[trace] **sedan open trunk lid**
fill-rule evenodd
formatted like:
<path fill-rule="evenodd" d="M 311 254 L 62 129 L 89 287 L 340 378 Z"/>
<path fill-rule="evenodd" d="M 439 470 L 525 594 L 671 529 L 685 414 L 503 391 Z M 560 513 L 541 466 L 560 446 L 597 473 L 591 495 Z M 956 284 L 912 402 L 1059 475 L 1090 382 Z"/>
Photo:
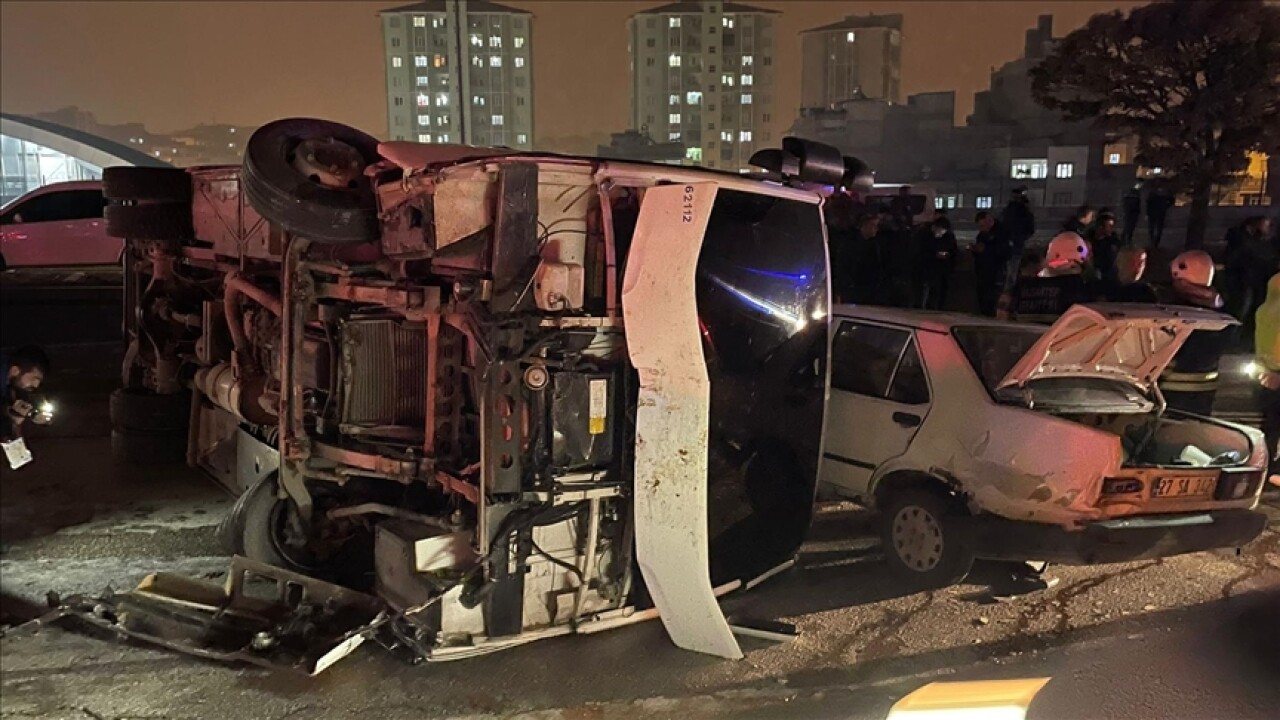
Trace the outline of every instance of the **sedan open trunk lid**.
<path fill-rule="evenodd" d="M 1005 375 L 998 388 L 1024 387 L 1031 382 L 1044 379 L 1089 378 L 1127 382 L 1148 393 L 1159 376 L 1194 330 L 1219 330 L 1238 323 L 1230 316 L 1210 310 L 1191 307 L 1136 304 L 1090 304 L 1073 306 L 1058 319 Z"/>

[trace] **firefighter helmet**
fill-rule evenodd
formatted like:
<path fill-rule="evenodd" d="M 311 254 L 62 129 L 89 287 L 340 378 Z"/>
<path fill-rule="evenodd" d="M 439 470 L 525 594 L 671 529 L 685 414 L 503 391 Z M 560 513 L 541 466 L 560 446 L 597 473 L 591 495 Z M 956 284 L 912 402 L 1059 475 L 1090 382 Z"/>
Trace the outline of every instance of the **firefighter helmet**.
<path fill-rule="evenodd" d="M 1209 254 L 1201 250 L 1188 250 L 1175 257 L 1170 266 L 1172 279 L 1194 286 L 1207 287 L 1212 285 L 1215 269 L 1213 260 Z"/>
<path fill-rule="evenodd" d="M 1069 231 L 1064 231 L 1055 236 L 1050 242 L 1048 246 L 1046 264 L 1050 269 L 1059 269 L 1074 265 L 1082 265 L 1089 257 L 1089 246 L 1079 234 Z"/>

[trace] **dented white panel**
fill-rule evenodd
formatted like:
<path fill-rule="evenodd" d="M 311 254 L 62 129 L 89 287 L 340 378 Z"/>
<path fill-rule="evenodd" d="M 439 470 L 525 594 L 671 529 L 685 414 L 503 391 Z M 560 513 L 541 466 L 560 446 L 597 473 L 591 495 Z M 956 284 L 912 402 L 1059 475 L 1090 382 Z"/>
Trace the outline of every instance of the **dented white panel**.
<path fill-rule="evenodd" d="M 639 566 L 668 633 L 678 647 L 727 658 L 739 658 L 743 655 L 718 605 L 710 582 L 708 541 L 707 454 L 710 386 L 698 328 L 695 288 L 696 265 L 717 189 L 714 183 L 656 186 L 645 193 L 623 281 L 622 304 L 630 357 L 639 374 L 640 386 L 636 421 L 635 492 L 636 549 Z"/>

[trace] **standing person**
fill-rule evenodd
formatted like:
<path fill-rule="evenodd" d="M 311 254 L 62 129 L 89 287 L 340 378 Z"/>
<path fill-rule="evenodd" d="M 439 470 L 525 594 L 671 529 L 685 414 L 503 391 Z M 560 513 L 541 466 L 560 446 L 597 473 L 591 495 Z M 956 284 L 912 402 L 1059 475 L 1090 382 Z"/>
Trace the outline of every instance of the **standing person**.
<path fill-rule="evenodd" d="M 1009 203 L 1004 208 L 999 219 L 1009 232 L 1013 250 L 1019 258 L 1026 247 L 1027 242 L 1035 233 L 1035 219 L 1025 187 L 1017 187 L 1012 192 Z"/>
<path fill-rule="evenodd" d="M 1019 277 L 1008 293 L 1007 300 L 1002 298 L 1002 307 L 998 318 L 1027 322 L 1051 323 L 1073 305 L 1093 301 L 1098 294 L 1098 289 L 1084 274 L 1089 255 L 1087 246 L 1081 237 L 1072 232 L 1061 232 L 1049 244 L 1045 266 L 1036 277 Z"/>
<path fill-rule="evenodd" d="M 851 264 L 847 272 L 851 282 L 843 301 L 859 304 L 883 304 L 884 264 L 881 254 L 882 247 L 878 241 L 880 218 L 874 211 L 868 210 L 859 217 L 851 237 L 849 257 Z"/>
<path fill-rule="evenodd" d="M 904 226 L 895 218 L 882 215 L 878 234 L 876 238 L 882 263 L 881 289 L 882 293 L 881 304 L 893 307 L 908 308 L 916 306 L 921 296 L 920 285 L 921 276 L 919 259 L 921 243 L 909 225 Z"/>
<path fill-rule="evenodd" d="M 1259 384 L 1256 390 L 1256 397 L 1263 416 L 1262 427 L 1266 439 L 1270 464 L 1268 475 L 1276 482 L 1274 478 L 1280 468 L 1277 458 L 1280 441 L 1280 273 L 1271 277 L 1268 283 L 1266 300 L 1259 308 L 1255 317 L 1255 360 L 1260 367 Z"/>
<path fill-rule="evenodd" d="M 955 269 L 958 249 L 956 238 L 948 218 L 944 215 L 935 219 L 922 237 L 923 242 L 920 263 L 923 273 L 921 307 L 928 310 L 941 310 L 945 308 L 949 291 L 950 278 Z"/>
<path fill-rule="evenodd" d="M 1242 323 L 1240 338 L 1246 349 L 1254 336 L 1253 324 L 1256 311 L 1266 296 L 1269 279 L 1280 270 L 1280 254 L 1270 238 L 1270 218 L 1263 216 L 1252 216 L 1228 232 L 1224 290 L 1226 294 L 1227 311 Z"/>
<path fill-rule="evenodd" d="M 890 202 L 889 211 L 898 227 L 905 230 L 910 230 L 914 223 L 914 213 L 912 212 L 911 187 L 904 185 L 899 188 L 898 193 Z"/>
<path fill-rule="evenodd" d="M 1147 208 L 1149 240 L 1152 249 L 1158 249 L 1162 239 L 1167 213 L 1174 203 L 1174 198 L 1172 194 L 1164 183 L 1155 183 L 1149 192 L 1146 204 Z"/>
<path fill-rule="evenodd" d="M 837 303 L 850 302 L 853 283 L 851 275 L 853 267 L 853 248 L 855 231 L 852 199 L 838 188 L 827 200 L 824 207 L 827 229 L 833 301 Z"/>
<path fill-rule="evenodd" d="M 1107 212 L 1098 213 L 1096 224 L 1090 229 L 1088 237 L 1093 253 L 1094 265 L 1104 281 L 1112 279 L 1115 272 L 1116 255 L 1120 248 L 1121 242 L 1115 231 L 1116 221 L 1114 214 Z"/>
<path fill-rule="evenodd" d="M 1160 377 L 1159 387 L 1169 407 L 1189 413 L 1204 416 L 1211 416 L 1216 392 L 1220 359 L 1231 340 L 1233 327 L 1215 331 L 1197 330 L 1191 334 Z M 1212 259 L 1205 251 L 1193 250 L 1180 253 L 1171 264 L 1173 304 L 1220 310 L 1225 303 L 1212 286 L 1215 267 Z"/>
<path fill-rule="evenodd" d="M 1030 206 L 1025 187 L 1018 187 L 1013 190 L 1010 202 L 1003 210 L 999 220 L 1009 234 L 1011 245 L 1011 262 L 1020 260 L 1025 252 L 1027 241 L 1035 234 L 1035 218 Z M 1016 275 L 1017 269 L 1011 266 L 1009 270 L 1006 284 L 1011 283 Z"/>
<path fill-rule="evenodd" d="M 1142 203 L 1141 196 L 1141 183 L 1136 183 L 1127 190 L 1122 197 L 1123 225 L 1122 239 L 1124 245 L 1131 245 L 1140 219 Z"/>
<path fill-rule="evenodd" d="M 995 315 L 997 304 L 1004 285 L 1011 257 L 1012 247 L 1007 230 L 990 212 L 980 210 L 975 217 L 978 233 L 971 248 L 974 264 L 977 297 L 980 313 L 990 317 Z"/>
<path fill-rule="evenodd" d="M 1064 221 L 1062 229 L 1065 231 L 1074 233 L 1082 238 L 1087 238 L 1095 217 L 1095 211 L 1090 205 L 1081 205 L 1070 218 Z"/>
<path fill-rule="evenodd" d="M 1159 296 L 1153 287 L 1143 280 L 1148 258 L 1145 248 L 1131 245 L 1123 248 L 1116 254 L 1115 271 L 1110 281 L 1104 279 L 1104 296 L 1108 302 L 1137 303 L 1149 303 L 1154 304 L 1159 302 Z"/>

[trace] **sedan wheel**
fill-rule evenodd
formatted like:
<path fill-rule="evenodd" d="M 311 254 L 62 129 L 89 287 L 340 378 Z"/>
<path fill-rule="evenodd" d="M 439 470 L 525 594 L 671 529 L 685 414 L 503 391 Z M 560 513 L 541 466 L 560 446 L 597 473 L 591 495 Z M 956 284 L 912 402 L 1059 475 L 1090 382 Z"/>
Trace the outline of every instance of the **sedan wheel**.
<path fill-rule="evenodd" d="M 895 551 L 906 565 L 919 572 L 926 572 L 937 567 L 943 556 L 943 537 L 940 522 L 926 509 L 914 505 L 901 508 L 893 521 L 892 541 Z"/>
<path fill-rule="evenodd" d="M 886 559 L 892 570 L 914 589 L 928 589 L 944 587 L 960 582 L 968 575 L 975 559 L 966 516 L 951 500 L 935 492 L 914 488 L 897 492 L 890 496 L 883 510 L 882 542 Z"/>

